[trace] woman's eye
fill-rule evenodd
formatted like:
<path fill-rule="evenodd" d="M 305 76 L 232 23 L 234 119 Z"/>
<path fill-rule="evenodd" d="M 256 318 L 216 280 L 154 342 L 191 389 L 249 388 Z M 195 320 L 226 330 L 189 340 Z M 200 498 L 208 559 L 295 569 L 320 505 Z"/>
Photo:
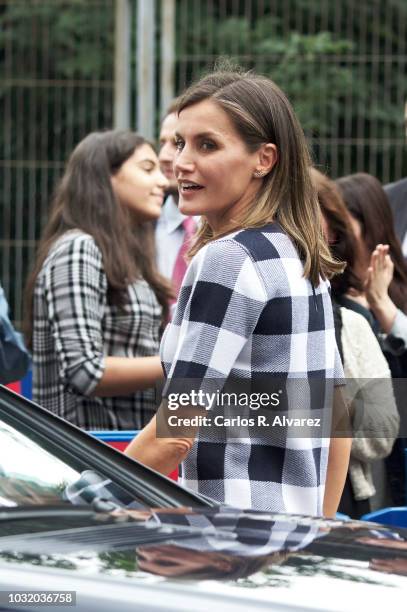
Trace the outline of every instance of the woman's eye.
<path fill-rule="evenodd" d="M 215 149 L 216 147 L 215 143 L 214 143 L 210 141 L 203 141 L 201 145 L 201 148 L 205 151 L 210 151 Z"/>
<path fill-rule="evenodd" d="M 174 143 L 176 148 L 178 151 L 182 150 L 182 149 L 184 145 L 184 141 L 180 139 L 175 139 Z"/>

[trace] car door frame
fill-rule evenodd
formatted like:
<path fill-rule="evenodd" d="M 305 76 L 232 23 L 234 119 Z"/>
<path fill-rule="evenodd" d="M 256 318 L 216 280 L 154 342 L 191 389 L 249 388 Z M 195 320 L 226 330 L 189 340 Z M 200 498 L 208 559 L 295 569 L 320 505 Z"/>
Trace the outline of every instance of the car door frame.
<path fill-rule="evenodd" d="M 0 385 L 0 419 L 29 436 L 34 433 L 39 443 L 43 442 L 48 451 L 69 462 L 80 456 L 82 461 L 92 469 L 106 475 L 113 474 L 117 482 L 127 489 L 130 494 L 150 507 L 216 507 L 216 502 L 189 490 L 108 445 L 35 403 Z"/>

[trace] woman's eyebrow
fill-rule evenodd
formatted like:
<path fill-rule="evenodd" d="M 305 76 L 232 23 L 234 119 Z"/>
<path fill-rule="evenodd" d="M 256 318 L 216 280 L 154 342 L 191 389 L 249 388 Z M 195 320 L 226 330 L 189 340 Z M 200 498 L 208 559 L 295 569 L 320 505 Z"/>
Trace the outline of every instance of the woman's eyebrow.
<path fill-rule="evenodd" d="M 219 135 L 217 132 L 213 131 L 203 131 L 205 132 L 200 132 L 193 135 L 194 140 L 195 139 L 204 138 L 213 138 L 218 136 Z M 175 138 L 183 138 L 181 134 L 179 132 L 175 132 Z"/>

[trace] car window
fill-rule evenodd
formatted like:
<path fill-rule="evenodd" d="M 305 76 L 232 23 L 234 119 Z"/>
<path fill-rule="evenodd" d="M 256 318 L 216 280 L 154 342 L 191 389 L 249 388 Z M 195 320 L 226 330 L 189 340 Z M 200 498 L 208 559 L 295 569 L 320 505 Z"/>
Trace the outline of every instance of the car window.
<path fill-rule="evenodd" d="M 142 505 L 136 501 L 121 487 L 105 476 L 89 469 L 79 470 L 56 456 L 31 439 L 27 435 L 0 420 L 0 506 L 7 507 L 34 505 L 56 505 L 68 502 L 75 505 L 89 505 L 100 499 L 107 500 L 118 506 L 129 506 L 138 507 Z"/>

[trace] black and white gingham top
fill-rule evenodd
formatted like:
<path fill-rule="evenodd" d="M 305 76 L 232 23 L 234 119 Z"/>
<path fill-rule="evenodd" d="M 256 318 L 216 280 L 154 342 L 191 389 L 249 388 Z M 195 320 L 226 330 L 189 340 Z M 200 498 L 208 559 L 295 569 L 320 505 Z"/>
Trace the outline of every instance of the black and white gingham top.
<path fill-rule="evenodd" d="M 304 384 L 318 380 L 334 384 L 344 376 L 335 339 L 334 324 L 328 282 L 323 281 L 314 289 L 309 281 L 303 277 L 303 266 L 294 245 L 278 224 L 271 224 L 259 229 L 242 230 L 212 242 L 201 249 L 191 262 L 183 282 L 173 320 L 167 327 L 161 343 L 161 357 L 167 377 L 166 397 L 180 379 L 194 379 L 194 389 L 200 379 L 204 388 L 210 379 L 247 379 L 251 381 L 279 377 L 291 383 L 293 378 L 301 380 L 301 397 L 294 399 L 301 404 L 302 416 L 310 410 L 309 417 L 330 409 L 324 398 L 319 398 L 314 407 L 315 395 L 304 393 Z M 257 431 L 254 438 L 248 430 L 242 429 L 240 438 L 223 428 L 201 428 L 192 450 L 183 465 L 182 482 L 189 488 L 236 507 L 321 515 L 329 445 L 328 433 L 300 438 L 288 430 Z"/>
<path fill-rule="evenodd" d="M 103 374 L 105 356 L 138 357 L 151 356 L 158 353 L 161 316 L 161 308 L 151 287 L 142 279 L 128 287 L 129 300 L 123 310 L 108 304 L 107 297 L 108 286 L 100 251 L 91 236 L 78 230 L 73 230 L 66 233 L 53 245 L 37 279 L 34 296 L 33 371 L 33 397 L 39 404 L 80 427 L 89 430 L 110 430 L 139 429 L 147 423 L 154 414 L 156 406 L 154 389 L 149 389 L 126 396 L 106 397 L 91 397 L 90 395 Z"/>

